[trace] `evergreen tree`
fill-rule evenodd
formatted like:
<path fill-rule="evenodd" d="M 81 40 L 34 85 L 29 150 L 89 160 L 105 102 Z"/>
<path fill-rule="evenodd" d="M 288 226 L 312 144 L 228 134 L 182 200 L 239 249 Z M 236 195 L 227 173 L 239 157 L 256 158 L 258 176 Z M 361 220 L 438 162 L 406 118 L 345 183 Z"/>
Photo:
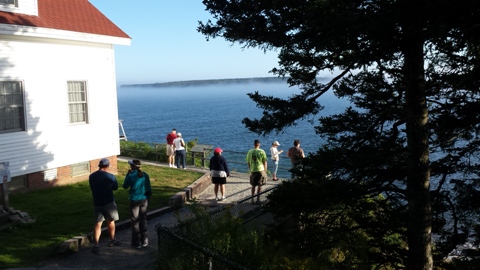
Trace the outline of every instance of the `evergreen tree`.
<path fill-rule="evenodd" d="M 326 248 L 341 250 L 348 259 L 337 260 L 337 266 L 353 269 L 347 262 L 357 265 L 380 265 L 412 269 L 433 269 L 433 260 L 437 261 L 457 243 L 461 243 L 478 222 L 479 203 L 475 199 L 479 192 L 478 160 L 479 154 L 480 103 L 480 1 L 464 0 L 453 1 L 441 0 L 269 0 L 262 1 L 241 0 L 203 0 L 206 10 L 213 15 L 213 21 L 200 22 L 198 30 L 208 38 L 221 38 L 249 47 L 279 51 L 279 67 L 272 70 L 275 75 L 288 76 L 288 84 L 300 87 L 302 91 L 285 99 L 253 93 L 248 95 L 264 112 L 260 119 L 243 119 L 248 129 L 259 134 L 278 132 L 304 118 L 318 113 L 322 108 L 317 99 L 329 90 L 341 98 L 348 98 L 353 104 L 344 113 L 321 118 L 315 130 L 329 142 L 306 160 L 303 174 L 298 181 L 283 185 L 272 197 L 272 206 L 297 216 L 304 227 L 303 250 L 311 253 Z M 317 78 L 327 70 L 337 75 L 324 84 Z M 435 242 L 438 258 L 432 255 L 432 232 L 440 238 Z M 358 247 L 363 241 L 365 248 L 360 252 Z M 404 239 L 408 246 L 401 246 Z"/>

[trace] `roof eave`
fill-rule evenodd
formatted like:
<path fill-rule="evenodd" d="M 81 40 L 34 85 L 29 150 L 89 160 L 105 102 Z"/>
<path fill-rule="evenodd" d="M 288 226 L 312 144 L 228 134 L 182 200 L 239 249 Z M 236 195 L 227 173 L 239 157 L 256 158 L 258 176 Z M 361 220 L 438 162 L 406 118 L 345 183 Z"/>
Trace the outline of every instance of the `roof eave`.
<path fill-rule="evenodd" d="M 0 24 L 0 34 L 19 36 L 31 37 L 40 38 L 48 38 L 66 40 L 109 44 L 131 46 L 131 38 L 120 37 L 103 35 L 86 33 L 62 30 L 47 28 L 26 26 L 7 24 Z"/>

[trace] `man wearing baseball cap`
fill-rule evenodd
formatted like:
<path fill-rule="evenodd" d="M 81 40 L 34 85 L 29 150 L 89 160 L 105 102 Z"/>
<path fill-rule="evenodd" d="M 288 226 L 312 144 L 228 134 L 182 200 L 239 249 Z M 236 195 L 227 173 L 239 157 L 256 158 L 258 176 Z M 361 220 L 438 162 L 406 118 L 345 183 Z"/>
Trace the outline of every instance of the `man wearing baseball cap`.
<path fill-rule="evenodd" d="M 108 224 L 107 226 L 109 237 L 108 247 L 118 246 L 122 243 L 115 239 L 115 221 L 119 219 L 117 208 L 114 197 L 113 191 L 118 189 L 118 183 L 114 175 L 108 172 L 110 162 L 106 157 L 100 160 L 98 167 L 100 168 L 95 172 L 89 175 L 89 183 L 93 198 L 95 223 L 94 230 L 94 247 L 92 248 L 92 252 L 99 253 L 99 241 L 101 233 L 101 229 L 103 221 L 106 220 Z"/>
<path fill-rule="evenodd" d="M 272 178 L 273 181 L 277 181 L 280 180 L 276 177 L 278 169 L 279 161 L 279 156 L 282 152 L 283 154 L 283 150 L 278 150 L 277 147 L 281 144 L 277 141 L 274 141 L 270 149 L 271 155 L 271 159 L 273 163 Z"/>

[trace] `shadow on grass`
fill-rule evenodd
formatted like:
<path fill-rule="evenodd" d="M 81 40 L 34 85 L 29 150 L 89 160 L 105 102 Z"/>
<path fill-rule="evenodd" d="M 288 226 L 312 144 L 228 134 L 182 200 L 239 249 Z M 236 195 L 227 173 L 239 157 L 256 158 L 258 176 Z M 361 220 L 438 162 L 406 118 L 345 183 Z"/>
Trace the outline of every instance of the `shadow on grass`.
<path fill-rule="evenodd" d="M 7 230 L 0 232 L 0 269 L 19 267 L 31 267 L 55 254 L 60 244 L 64 241 L 78 235 L 91 233 L 94 224 L 93 217 L 93 204 L 88 181 L 20 194 L 11 194 L 9 198 L 11 207 L 28 213 L 36 222 L 32 224 L 17 224 Z M 194 172 L 147 165 L 142 168 L 153 178 L 151 182 L 153 192 L 150 200 L 149 209 L 154 210 L 168 205 L 170 197 L 200 178 L 203 174 Z M 122 188 L 124 177 L 129 167 L 126 162 L 118 162 L 118 172 L 117 179 L 120 188 L 114 193 L 120 217 L 120 221 L 129 219 L 129 210 L 128 191 Z"/>

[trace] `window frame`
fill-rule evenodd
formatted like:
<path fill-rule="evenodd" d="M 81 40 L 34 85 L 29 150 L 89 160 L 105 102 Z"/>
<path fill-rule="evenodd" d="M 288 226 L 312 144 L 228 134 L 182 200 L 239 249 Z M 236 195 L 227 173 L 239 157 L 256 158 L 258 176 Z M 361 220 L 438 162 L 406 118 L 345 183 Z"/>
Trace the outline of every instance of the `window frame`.
<path fill-rule="evenodd" d="M 25 175 L 18 175 L 20 176 L 11 177 L 11 180 L 8 185 L 8 190 L 9 192 L 21 190 L 24 190 L 28 188 L 27 176 Z"/>
<path fill-rule="evenodd" d="M 0 82 L 0 134 L 26 131 L 26 108 L 25 95 L 24 82 L 17 80 L 4 80 Z M 5 90 L 5 84 L 7 83 L 18 84 L 18 87 L 14 89 L 12 87 L 11 93 L 7 93 L 7 90 Z M 11 115 L 9 120 L 7 116 L 7 109 L 12 109 L 15 108 L 19 108 L 8 113 L 17 115 Z M 18 122 L 9 127 L 6 125 L 8 120 L 15 122 L 16 121 Z M 14 104 L 19 101 L 22 104 Z M 10 104 L 6 103 L 11 100 Z M 15 92 L 19 89 L 19 93 Z M 21 97 L 14 98 L 19 95 Z M 4 110 L 2 113 L 2 108 Z"/>
<path fill-rule="evenodd" d="M 80 125 L 89 123 L 89 111 L 87 81 L 77 80 L 73 80 L 71 81 L 67 81 L 67 89 L 68 111 L 68 121 L 70 125 Z M 79 84 L 80 88 L 77 87 L 73 88 L 74 84 Z"/>
<path fill-rule="evenodd" d="M 70 165 L 71 173 L 71 177 L 73 178 L 81 176 L 90 174 L 91 171 L 90 162 L 86 161 L 86 162 L 75 163 L 75 164 Z"/>
<path fill-rule="evenodd" d="M 4 0 L 0 0 L 0 6 L 14 7 L 18 7 L 18 0 Z M 13 3 L 9 3 L 7 2 L 12 2 L 13 1 Z"/>

